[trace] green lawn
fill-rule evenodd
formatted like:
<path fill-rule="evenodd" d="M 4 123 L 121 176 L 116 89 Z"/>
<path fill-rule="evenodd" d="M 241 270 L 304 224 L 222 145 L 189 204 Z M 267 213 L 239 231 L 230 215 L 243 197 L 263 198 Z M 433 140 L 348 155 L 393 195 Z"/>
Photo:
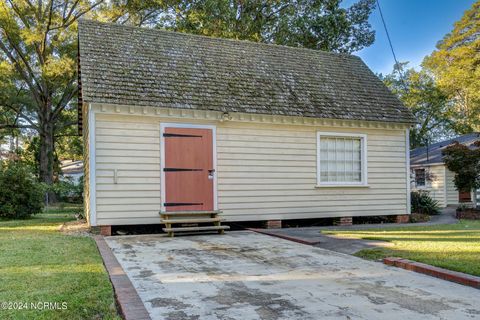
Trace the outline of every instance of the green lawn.
<path fill-rule="evenodd" d="M 33 219 L 10 221 L 0 220 L 0 302 L 16 302 L 27 303 L 30 310 L 5 310 L 0 307 L 0 319 L 120 319 L 115 308 L 112 288 L 93 239 L 88 237 L 70 236 L 62 234 L 58 230 L 62 223 L 73 219 L 73 213 L 61 214 L 52 212 L 36 215 Z M 61 309 L 66 304 L 66 309 L 60 310 L 31 310 L 31 303 L 57 302 Z"/>
<path fill-rule="evenodd" d="M 379 259 L 390 256 L 405 258 L 452 270 L 480 276 L 480 221 L 468 221 L 464 220 L 454 225 L 443 225 L 423 227 L 419 226 L 396 228 L 374 229 L 357 231 L 349 230 L 340 231 L 336 230 L 323 231 L 324 234 L 335 234 L 343 237 L 390 241 L 396 245 L 389 248 L 384 248 L 366 249 L 359 252 L 355 255 L 368 259 Z"/>

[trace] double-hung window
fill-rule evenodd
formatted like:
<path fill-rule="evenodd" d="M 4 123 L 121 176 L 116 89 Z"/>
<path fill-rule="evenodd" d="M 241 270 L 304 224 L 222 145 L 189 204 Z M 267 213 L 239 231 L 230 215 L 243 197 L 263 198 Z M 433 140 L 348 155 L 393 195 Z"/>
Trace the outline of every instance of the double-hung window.
<path fill-rule="evenodd" d="M 366 186 L 367 182 L 366 145 L 367 136 L 362 134 L 353 134 L 318 132 L 317 137 L 317 186 Z"/>
<path fill-rule="evenodd" d="M 415 184 L 417 188 L 422 188 L 426 187 L 426 171 L 424 168 L 414 169 L 415 179 Z"/>

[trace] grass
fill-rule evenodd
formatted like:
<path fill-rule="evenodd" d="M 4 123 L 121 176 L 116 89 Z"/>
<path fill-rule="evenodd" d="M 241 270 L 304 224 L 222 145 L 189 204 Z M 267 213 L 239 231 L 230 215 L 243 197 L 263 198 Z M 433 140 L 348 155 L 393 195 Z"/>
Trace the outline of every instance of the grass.
<path fill-rule="evenodd" d="M 48 214 L 73 214 L 83 212 L 83 204 L 67 203 L 60 203 L 53 205 L 49 205 L 49 206 L 45 208 L 43 213 Z"/>
<path fill-rule="evenodd" d="M 86 237 L 64 235 L 57 230 L 65 222 L 73 219 L 73 213 L 59 213 L 59 209 L 55 212 L 39 214 L 30 219 L 20 220 L 0 221 L 0 302 L 20 302 L 28 304 L 30 310 L 5 310 L 0 307 L 0 319 L 120 319 L 116 312 L 111 284 L 93 239 Z M 30 303 L 57 302 L 61 309 L 61 303 L 66 302 L 66 309 L 56 310 L 32 310 Z"/>
<path fill-rule="evenodd" d="M 344 237 L 372 240 L 380 240 L 393 242 L 394 246 L 387 248 L 366 249 L 359 251 L 356 255 L 363 258 L 375 260 L 391 256 L 404 258 L 452 270 L 480 276 L 480 221 L 472 221 L 462 220 L 456 224 L 450 225 L 424 226 L 417 226 L 394 228 L 362 230 L 355 231 L 353 230 L 337 230 L 321 231 L 325 234 L 333 234 Z"/>

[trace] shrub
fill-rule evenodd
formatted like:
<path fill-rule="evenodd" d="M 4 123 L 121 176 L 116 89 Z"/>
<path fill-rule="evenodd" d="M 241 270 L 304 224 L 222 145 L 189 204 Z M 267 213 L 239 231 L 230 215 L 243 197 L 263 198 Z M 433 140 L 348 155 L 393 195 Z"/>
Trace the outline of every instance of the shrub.
<path fill-rule="evenodd" d="M 55 194 L 58 201 L 64 202 L 75 203 L 82 203 L 83 197 L 82 199 L 83 191 L 83 176 L 77 184 L 70 178 L 64 178 L 57 182 L 52 186 L 52 190 Z"/>
<path fill-rule="evenodd" d="M 0 161 L 0 217 L 19 219 L 28 217 L 33 214 L 40 212 L 43 208 L 44 190 L 43 185 L 37 182 L 34 176 L 28 167 L 19 162 L 7 161 Z"/>
<path fill-rule="evenodd" d="M 421 190 L 419 191 L 415 191 L 411 192 L 411 200 L 412 212 L 415 213 L 433 215 L 440 213 L 440 208 L 437 201 L 430 197 L 429 192 Z"/>

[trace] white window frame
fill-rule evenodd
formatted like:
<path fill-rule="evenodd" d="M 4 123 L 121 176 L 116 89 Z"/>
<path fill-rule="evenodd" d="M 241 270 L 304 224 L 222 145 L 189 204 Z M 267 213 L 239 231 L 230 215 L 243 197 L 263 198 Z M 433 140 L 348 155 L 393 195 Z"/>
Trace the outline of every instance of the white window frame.
<path fill-rule="evenodd" d="M 427 177 L 429 173 L 426 167 L 418 167 L 413 169 L 414 182 L 415 188 L 420 190 L 429 188 Z M 423 170 L 424 172 L 424 184 L 422 185 L 418 185 L 417 182 L 417 177 L 416 170 Z"/>
<path fill-rule="evenodd" d="M 317 183 L 316 187 L 368 187 L 368 174 L 367 151 L 367 134 L 353 133 L 327 132 L 317 131 L 317 137 L 316 135 L 317 143 Z M 327 182 L 321 181 L 321 173 L 320 169 L 321 167 L 320 144 L 320 140 L 322 136 L 331 138 L 332 137 L 355 138 L 360 138 L 361 166 L 361 181 L 357 182 L 347 182 L 343 181 L 339 182 Z"/>

